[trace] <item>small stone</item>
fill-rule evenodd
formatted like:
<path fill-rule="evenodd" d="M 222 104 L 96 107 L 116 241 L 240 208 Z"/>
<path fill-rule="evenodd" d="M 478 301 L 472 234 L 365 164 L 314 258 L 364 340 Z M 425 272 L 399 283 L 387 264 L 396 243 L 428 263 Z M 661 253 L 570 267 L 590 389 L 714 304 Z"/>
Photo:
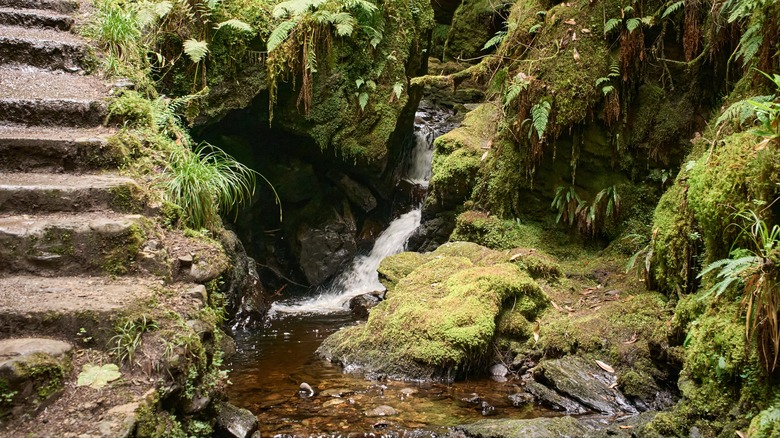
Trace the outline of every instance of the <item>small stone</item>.
<path fill-rule="evenodd" d="M 501 377 L 505 376 L 510 373 L 508 369 L 505 365 L 498 363 L 490 367 L 489 371 L 492 376 L 501 376 Z"/>
<path fill-rule="evenodd" d="M 395 409 L 390 406 L 386 405 L 381 405 L 373 409 L 365 412 L 365 415 L 368 417 L 393 416 L 399 414 Z"/>
<path fill-rule="evenodd" d="M 186 255 L 180 256 L 179 255 L 178 260 L 181 264 L 183 268 L 184 267 L 192 265 L 193 261 L 193 259 L 192 255 Z"/>
<path fill-rule="evenodd" d="M 228 403 L 220 403 L 217 408 L 217 421 L 215 427 L 216 431 L 223 434 L 219 436 L 225 436 L 237 438 L 249 438 L 256 431 L 258 424 L 257 418 L 249 411 L 245 409 L 239 408 Z"/>
<path fill-rule="evenodd" d="M 315 393 L 314 389 L 308 384 L 308 383 L 304 382 L 300 384 L 299 392 L 298 392 L 300 396 L 305 397 L 310 397 L 314 395 Z"/>
<path fill-rule="evenodd" d="M 495 408 L 495 407 L 484 401 L 483 401 L 481 405 L 481 414 L 484 416 L 490 416 L 495 415 L 498 413 Z"/>
<path fill-rule="evenodd" d="M 197 299 L 205 304 L 208 300 L 208 295 L 206 287 L 203 285 L 197 285 L 187 291 L 187 296 Z"/>
<path fill-rule="evenodd" d="M 347 402 L 343 399 L 337 398 L 326 401 L 321 407 L 326 408 L 339 405 L 346 403 Z"/>
<path fill-rule="evenodd" d="M 526 405 L 534 401 L 534 396 L 528 393 L 515 393 L 517 394 L 512 394 L 508 396 L 508 397 L 511 402 L 513 406 L 518 407 Z"/>
<path fill-rule="evenodd" d="M 472 393 L 467 396 L 463 398 L 461 398 L 461 400 L 467 403 L 474 404 L 479 404 L 482 400 L 480 396 L 476 393 Z"/>

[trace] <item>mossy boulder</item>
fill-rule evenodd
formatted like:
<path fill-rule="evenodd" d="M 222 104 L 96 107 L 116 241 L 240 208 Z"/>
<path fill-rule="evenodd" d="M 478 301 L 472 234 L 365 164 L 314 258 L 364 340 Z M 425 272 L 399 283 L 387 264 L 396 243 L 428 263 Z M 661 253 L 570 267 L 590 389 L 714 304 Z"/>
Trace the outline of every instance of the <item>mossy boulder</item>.
<path fill-rule="evenodd" d="M 471 196 L 481 159 L 486 150 L 490 148 L 490 140 L 495 132 L 500 113 L 498 108 L 492 104 L 483 104 L 467 114 L 461 126 L 437 138 L 434 143 L 435 148 L 432 165 L 432 176 L 430 184 L 430 199 L 426 202 L 433 205 L 428 207 L 439 210 L 452 210 Z"/>
<path fill-rule="evenodd" d="M 387 299 L 372 310 L 366 323 L 344 329 L 327 338 L 318 351 L 319 355 L 342 364 L 349 369 L 390 376 L 403 379 L 452 379 L 466 372 L 477 372 L 491 351 L 489 347 L 496 334 L 497 319 L 505 308 L 512 308 L 530 322 L 547 306 L 548 299 L 539 286 L 528 274 L 509 261 L 507 255 L 468 243 L 447 244 L 420 259 L 422 263 L 413 268 L 411 261 L 416 260 L 402 254 L 385 260 L 380 270 L 400 277 L 387 295 Z M 400 262 L 393 267 L 393 261 Z"/>
<path fill-rule="evenodd" d="M 445 45 L 444 54 L 446 58 L 463 59 L 474 59 L 483 54 L 482 49 L 486 42 L 493 36 L 500 24 L 497 19 L 500 13 L 512 3 L 505 1 L 494 2 L 489 0 L 464 0 L 456 10 L 454 14 Z"/>

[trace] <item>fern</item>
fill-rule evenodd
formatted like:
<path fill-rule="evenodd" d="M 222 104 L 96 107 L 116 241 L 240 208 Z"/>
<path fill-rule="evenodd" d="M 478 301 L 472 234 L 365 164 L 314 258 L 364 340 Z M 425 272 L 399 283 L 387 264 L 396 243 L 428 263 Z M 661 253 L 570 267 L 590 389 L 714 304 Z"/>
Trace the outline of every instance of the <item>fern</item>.
<path fill-rule="evenodd" d="M 737 51 L 737 56 L 741 57 L 743 62 L 743 66 L 747 66 L 754 58 L 759 51 L 763 41 L 763 35 L 762 31 L 763 25 L 762 20 L 758 20 L 749 26 L 740 38 L 739 47 Z"/>
<path fill-rule="evenodd" d="M 666 8 L 661 17 L 663 19 L 664 19 L 670 15 L 674 14 L 680 10 L 684 8 L 685 0 L 681 0 L 671 4 L 671 5 Z"/>
<path fill-rule="evenodd" d="M 604 96 L 610 95 L 608 94 L 612 92 L 615 90 L 615 89 L 613 85 L 609 85 L 602 87 L 602 92 Z"/>
<path fill-rule="evenodd" d="M 335 27 L 337 35 L 342 37 L 351 35 L 357 25 L 356 19 L 350 14 L 346 12 L 339 12 L 332 16 L 331 22 Z"/>
<path fill-rule="evenodd" d="M 362 110 L 364 110 L 368 102 L 369 98 L 369 94 L 366 92 L 360 92 L 358 96 L 358 102 L 361 109 Z"/>
<path fill-rule="evenodd" d="M 530 83 L 529 81 L 520 78 L 516 76 L 510 83 L 504 96 L 504 105 L 507 106 L 511 104 L 523 91 L 527 89 Z"/>
<path fill-rule="evenodd" d="M 269 37 L 267 43 L 267 52 L 270 53 L 286 40 L 290 33 L 297 25 L 297 21 L 293 20 L 288 20 L 282 22 L 274 28 Z"/>
<path fill-rule="evenodd" d="M 531 34 L 533 34 L 537 33 L 541 30 L 542 26 L 542 24 L 541 23 L 537 23 L 529 28 L 528 32 Z"/>
<path fill-rule="evenodd" d="M 215 28 L 217 31 L 223 27 L 229 27 L 240 31 L 247 32 L 253 32 L 254 30 L 251 25 L 243 21 L 236 19 L 229 19 L 231 20 L 224 21 L 217 24 Z"/>
<path fill-rule="evenodd" d="M 278 19 L 290 17 L 298 17 L 307 12 L 311 12 L 317 10 L 327 0 L 290 0 L 277 4 L 272 11 L 272 16 Z"/>
<path fill-rule="evenodd" d="M 189 57 L 192 62 L 197 64 L 205 58 L 209 51 L 208 44 L 204 41 L 192 39 L 187 39 L 189 40 L 184 41 L 183 46 L 184 53 Z"/>
<path fill-rule="evenodd" d="M 496 34 L 486 42 L 483 46 L 481 50 L 483 51 L 499 46 L 503 42 L 507 35 L 507 30 L 503 30 L 496 32 Z"/>
<path fill-rule="evenodd" d="M 622 22 L 618 19 L 614 18 L 608 20 L 605 24 L 604 29 L 604 35 L 605 37 L 613 31 L 618 28 L 618 27 L 621 23 Z"/>
<path fill-rule="evenodd" d="M 539 139 L 543 139 L 542 138 L 549 122 L 549 115 L 551 108 L 550 102 L 546 101 L 541 101 L 533 106 L 531 110 L 532 122 L 533 127 L 536 132 Z"/>

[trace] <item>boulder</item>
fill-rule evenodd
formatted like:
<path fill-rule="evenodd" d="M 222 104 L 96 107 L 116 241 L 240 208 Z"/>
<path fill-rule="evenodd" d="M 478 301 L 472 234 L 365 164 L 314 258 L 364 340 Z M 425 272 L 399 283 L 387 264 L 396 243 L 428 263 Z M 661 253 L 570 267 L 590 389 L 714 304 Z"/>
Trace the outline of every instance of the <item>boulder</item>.
<path fill-rule="evenodd" d="M 352 203 L 356 205 L 365 212 L 371 212 L 377 205 L 377 201 L 369 188 L 361 184 L 344 174 L 333 172 L 328 172 L 327 176 L 336 186 Z"/>
<path fill-rule="evenodd" d="M 355 297 L 350 300 L 349 305 L 353 315 L 354 316 L 359 319 L 364 319 L 368 317 L 370 309 L 374 307 L 382 301 L 383 292 L 373 292 L 371 293 L 363 294 Z"/>
<path fill-rule="evenodd" d="M 365 324 L 345 328 L 328 337 L 318 350 L 318 355 L 354 369 L 361 369 L 370 374 L 386 375 L 401 379 L 453 379 L 460 370 L 475 369 L 489 352 L 496 332 L 496 318 L 504 308 L 512 306 L 529 320 L 534 320 L 540 311 L 547 306 L 548 299 L 534 280 L 514 264 L 509 262 L 505 253 L 488 249 L 475 244 L 460 242 L 442 246 L 432 253 L 424 255 L 404 253 L 384 259 L 379 268 L 389 289 L 386 298 L 371 311 Z"/>
<path fill-rule="evenodd" d="M 556 392 L 534 381 L 531 381 L 526 384 L 525 388 L 526 392 L 536 398 L 539 403 L 549 408 L 565 412 L 567 414 L 583 414 L 587 412 L 587 409 L 579 403 L 575 401 L 562 396 Z"/>
<path fill-rule="evenodd" d="M 220 403 L 217 407 L 217 420 L 215 426 L 215 436 L 222 438 L 248 438 L 257 430 L 258 424 L 256 416 L 246 409 L 236 407 L 228 403 Z"/>
<path fill-rule="evenodd" d="M 315 286 L 323 283 L 332 276 L 346 263 L 353 258 L 357 248 L 355 239 L 356 229 L 354 222 L 351 218 L 341 216 L 333 210 L 333 215 L 323 223 L 316 226 L 306 225 L 301 226 L 297 234 L 296 240 L 299 247 L 299 264 L 310 285 Z"/>

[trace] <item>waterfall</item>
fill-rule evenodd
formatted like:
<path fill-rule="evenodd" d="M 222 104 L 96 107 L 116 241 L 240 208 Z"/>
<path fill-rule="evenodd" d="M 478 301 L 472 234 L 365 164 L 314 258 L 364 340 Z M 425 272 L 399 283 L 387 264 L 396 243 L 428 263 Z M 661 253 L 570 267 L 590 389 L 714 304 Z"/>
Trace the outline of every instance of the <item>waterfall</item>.
<path fill-rule="evenodd" d="M 293 302 L 275 302 L 269 311 L 269 318 L 284 314 L 324 314 L 345 311 L 351 298 L 366 293 L 385 290 L 384 286 L 379 282 L 377 270 L 382 259 L 403 251 L 407 241 L 420 224 L 421 216 L 421 205 L 415 209 L 396 218 L 379 236 L 369 254 L 356 256 L 349 268 L 340 274 L 327 289 L 317 296 Z M 415 141 L 405 178 L 413 183 L 426 189 L 431 175 L 431 163 L 433 152 L 433 140 L 436 136 L 436 132 L 424 123 L 415 123 Z"/>

